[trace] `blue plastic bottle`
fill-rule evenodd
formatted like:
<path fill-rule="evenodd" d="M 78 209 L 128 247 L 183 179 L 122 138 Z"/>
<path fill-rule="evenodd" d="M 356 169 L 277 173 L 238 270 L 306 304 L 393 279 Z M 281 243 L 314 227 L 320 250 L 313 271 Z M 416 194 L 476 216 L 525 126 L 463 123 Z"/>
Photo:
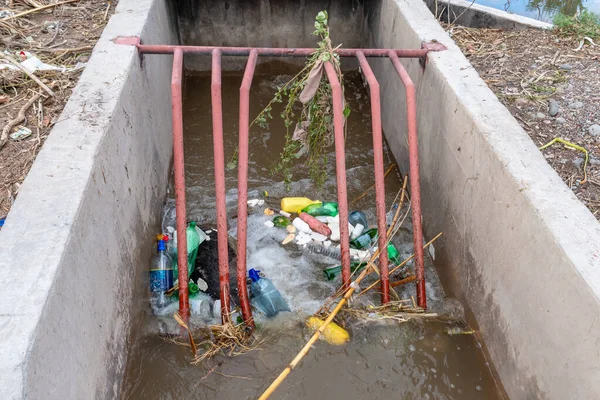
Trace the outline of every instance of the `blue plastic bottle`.
<path fill-rule="evenodd" d="M 162 308 L 169 303 L 169 299 L 165 294 L 165 292 L 173 287 L 173 261 L 166 252 L 166 245 L 164 240 L 158 240 L 157 254 L 152 258 L 150 272 L 150 287 L 151 295 L 150 302 L 153 309 L 155 310 Z"/>
<path fill-rule="evenodd" d="M 259 277 L 259 270 L 251 269 L 249 271 L 249 276 L 252 281 L 251 288 L 250 286 L 252 297 L 252 304 L 268 317 L 273 317 L 282 311 L 290 311 L 289 306 L 283 298 L 280 293 L 269 279 Z"/>

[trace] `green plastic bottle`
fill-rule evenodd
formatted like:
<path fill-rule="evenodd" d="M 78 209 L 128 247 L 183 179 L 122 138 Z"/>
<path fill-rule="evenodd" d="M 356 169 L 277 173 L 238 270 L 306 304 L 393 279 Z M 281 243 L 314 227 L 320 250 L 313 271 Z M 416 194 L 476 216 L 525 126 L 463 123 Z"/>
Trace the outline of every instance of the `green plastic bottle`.
<path fill-rule="evenodd" d="M 291 224 L 291 222 L 286 217 L 282 216 L 275 216 L 273 220 L 274 226 L 282 228 L 284 228 Z"/>
<path fill-rule="evenodd" d="M 321 204 L 311 204 L 306 207 L 301 211 L 313 216 L 329 216 L 334 217 L 338 215 L 338 204 L 335 202 L 325 202 Z"/>
<path fill-rule="evenodd" d="M 186 230 L 187 243 L 188 265 L 188 278 L 194 269 L 199 246 L 206 238 L 207 236 L 203 231 L 196 226 L 196 222 L 192 221 L 188 226 Z M 174 249 L 173 265 L 175 280 L 178 276 L 178 267 L 177 250 L 176 248 L 177 242 L 176 239 L 173 243 Z"/>
<path fill-rule="evenodd" d="M 341 264 L 337 266 L 329 267 L 323 270 L 323 274 L 326 279 L 330 281 L 335 279 L 337 276 L 341 275 L 342 268 Z M 351 269 L 352 273 L 353 273 L 358 270 L 359 271 L 363 269 L 367 264 L 368 263 L 352 262 L 351 265 Z"/>
<path fill-rule="evenodd" d="M 372 228 L 363 232 L 362 235 L 355 239 L 349 242 L 351 247 L 357 249 L 368 249 L 371 245 L 372 241 L 377 237 L 377 228 Z"/>
<path fill-rule="evenodd" d="M 392 243 L 389 243 L 387 247 L 388 253 L 388 257 L 389 261 L 396 265 L 400 264 L 401 260 L 400 259 L 400 255 L 398 251 Z"/>

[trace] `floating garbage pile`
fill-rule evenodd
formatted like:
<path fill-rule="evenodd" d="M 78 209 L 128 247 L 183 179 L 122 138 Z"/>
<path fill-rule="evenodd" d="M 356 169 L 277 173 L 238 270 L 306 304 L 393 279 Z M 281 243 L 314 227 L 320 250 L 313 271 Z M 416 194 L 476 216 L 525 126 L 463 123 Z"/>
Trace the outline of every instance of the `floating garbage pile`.
<path fill-rule="evenodd" d="M 281 200 L 279 211 L 265 206 L 265 199 L 248 200 L 249 205 L 255 214 L 262 213 L 267 219 L 262 223 L 269 229 L 280 231 L 273 233 L 272 238 L 285 235 L 279 244 L 293 253 L 298 251 L 319 258 L 325 266 L 322 271 L 323 281 L 333 281 L 341 275 L 340 225 L 337 203 L 316 201 L 303 197 L 286 197 Z M 216 232 L 214 228 L 203 229 L 192 220 L 186 229 L 187 241 L 190 309 L 195 323 L 220 323 L 220 309 Z M 155 315 L 161 317 L 171 317 L 178 309 L 178 282 L 176 212 L 173 202 L 168 201 L 163 214 L 162 233 L 157 236 L 157 252 L 152 259 L 150 271 L 150 305 Z M 276 316 L 279 312 L 291 310 L 288 303 L 270 279 L 259 268 L 250 268 L 247 277 L 250 299 L 255 312 L 269 318 Z M 377 228 L 370 228 L 366 214 L 361 211 L 354 211 L 349 214 L 350 249 L 352 273 L 361 272 L 377 248 Z M 387 250 L 391 265 L 398 265 L 401 261 L 400 254 L 393 243 L 388 243 Z M 229 248 L 230 256 L 230 278 L 235 278 L 235 238 L 230 238 Z M 231 284 L 232 304 L 238 305 L 237 283 Z M 388 212 L 388 225 L 393 217 L 394 210 Z M 332 259 L 339 261 L 331 265 Z"/>

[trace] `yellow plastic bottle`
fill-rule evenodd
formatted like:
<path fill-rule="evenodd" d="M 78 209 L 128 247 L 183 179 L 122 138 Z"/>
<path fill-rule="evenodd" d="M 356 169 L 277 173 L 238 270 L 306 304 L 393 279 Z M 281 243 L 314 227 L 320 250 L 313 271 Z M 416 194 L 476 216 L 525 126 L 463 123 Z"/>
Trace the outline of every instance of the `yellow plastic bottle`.
<path fill-rule="evenodd" d="M 300 213 L 302 209 L 312 204 L 321 204 L 321 201 L 314 201 L 308 198 L 304 197 L 286 197 L 281 200 L 281 210 L 290 213 Z"/>
<path fill-rule="evenodd" d="M 333 322 L 330 322 L 324 330 L 321 335 L 328 343 L 335 345 L 343 345 L 350 339 L 349 334 L 346 330 L 341 327 Z M 324 321 L 318 318 L 313 316 L 308 318 L 306 322 L 307 327 L 312 330 L 315 331 L 323 325 Z"/>

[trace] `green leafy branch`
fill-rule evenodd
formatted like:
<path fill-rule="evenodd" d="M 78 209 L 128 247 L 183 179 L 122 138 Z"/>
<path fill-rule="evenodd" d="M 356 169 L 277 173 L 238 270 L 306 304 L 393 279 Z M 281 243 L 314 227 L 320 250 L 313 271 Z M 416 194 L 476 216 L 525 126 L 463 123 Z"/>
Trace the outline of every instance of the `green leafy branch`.
<path fill-rule="evenodd" d="M 343 90 L 343 76 L 341 72 L 339 55 L 335 51 L 340 47 L 333 48 L 330 37 L 327 11 L 321 11 L 316 15 L 314 35 L 319 36 L 318 46 L 308 59 L 305 66 L 299 73 L 278 89 L 273 98 L 254 120 L 251 125 L 256 124 L 267 130 L 269 121 L 273 119 L 272 108 L 275 103 L 286 103 L 280 115 L 286 128 L 285 143 L 279 159 L 272 167 L 273 173 L 282 175 L 287 189 L 289 190 L 293 176 L 292 172 L 294 163 L 306 154 L 310 178 L 317 188 L 322 187 L 327 177 L 325 168 L 327 163 L 326 149 L 332 145 L 334 140 L 333 129 L 333 116 L 332 93 L 331 87 L 326 78 L 322 78 L 324 67 L 324 63 L 329 62 L 333 65 Z M 312 97 L 306 98 L 300 101 L 301 95 L 311 92 Z M 343 116 L 348 117 L 350 109 L 345 107 Z M 301 110 L 296 105 L 298 101 L 301 105 Z"/>

